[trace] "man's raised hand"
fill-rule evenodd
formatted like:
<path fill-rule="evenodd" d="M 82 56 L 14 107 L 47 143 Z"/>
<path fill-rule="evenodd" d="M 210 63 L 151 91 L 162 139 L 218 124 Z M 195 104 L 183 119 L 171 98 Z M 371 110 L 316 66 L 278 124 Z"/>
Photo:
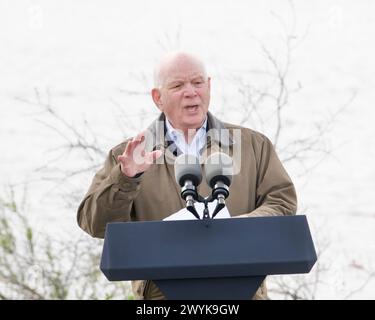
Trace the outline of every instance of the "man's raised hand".
<path fill-rule="evenodd" d="M 118 156 L 117 160 L 120 164 L 120 167 L 123 174 L 129 177 L 133 177 L 136 175 L 149 169 L 153 162 L 157 159 L 162 155 L 162 150 L 157 150 L 150 152 L 146 152 L 144 148 L 145 134 L 143 131 L 127 143 L 126 147 L 122 155 Z"/>

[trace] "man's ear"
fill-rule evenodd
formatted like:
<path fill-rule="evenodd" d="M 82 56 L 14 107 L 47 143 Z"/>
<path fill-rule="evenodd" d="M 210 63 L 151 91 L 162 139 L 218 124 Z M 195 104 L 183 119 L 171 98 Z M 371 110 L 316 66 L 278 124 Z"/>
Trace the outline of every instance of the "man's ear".
<path fill-rule="evenodd" d="M 212 78 L 208 77 L 208 88 L 210 91 L 211 87 L 211 79 Z"/>
<path fill-rule="evenodd" d="M 159 109 L 161 111 L 163 111 L 163 106 L 161 100 L 161 93 L 159 89 L 155 88 L 153 88 L 151 92 L 152 98 L 155 104 Z"/>

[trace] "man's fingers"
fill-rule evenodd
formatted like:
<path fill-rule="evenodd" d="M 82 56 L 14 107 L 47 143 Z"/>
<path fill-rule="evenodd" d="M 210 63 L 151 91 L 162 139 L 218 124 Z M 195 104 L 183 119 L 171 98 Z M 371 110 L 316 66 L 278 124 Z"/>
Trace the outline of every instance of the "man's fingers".
<path fill-rule="evenodd" d="M 136 136 L 131 140 L 128 142 L 124 151 L 123 155 L 125 155 L 129 157 L 131 157 L 138 145 L 142 143 L 144 141 L 145 137 L 144 131 Z"/>
<path fill-rule="evenodd" d="M 125 156 L 121 155 L 120 154 L 117 158 L 117 161 L 123 163 L 125 159 Z"/>
<path fill-rule="evenodd" d="M 125 149 L 123 153 L 123 155 L 128 155 L 132 153 L 133 145 L 133 139 L 129 141 L 128 142 L 126 145 Z"/>
<path fill-rule="evenodd" d="M 143 142 L 145 137 L 145 133 L 144 131 L 140 133 L 133 139 L 140 142 Z"/>
<path fill-rule="evenodd" d="M 123 161 L 135 160 L 133 159 L 138 156 L 139 158 L 139 154 L 141 151 L 142 150 L 138 148 L 140 148 L 136 141 L 129 141 L 126 146 L 125 150 L 122 155 L 118 156 L 118 161 L 122 160 Z"/>
<path fill-rule="evenodd" d="M 130 161 L 135 163 L 135 164 L 140 166 L 146 164 L 151 164 L 162 155 L 162 150 L 156 150 L 149 153 L 145 151 L 143 143 L 145 139 L 145 134 L 146 133 L 142 132 L 128 142 L 123 155 L 118 157 L 118 161 Z"/>
<path fill-rule="evenodd" d="M 133 138 L 132 143 L 133 143 L 135 147 L 141 143 L 145 140 L 145 134 L 146 133 L 142 132 L 140 133 Z"/>
<path fill-rule="evenodd" d="M 162 151 L 160 150 L 156 150 L 154 151 L 153 151 L 149 153 L 147 153 L 145 157 L 145 161 L 147 164 L 151 164 L 162 155 Z"/>
<path fill-rule="evenodd" d="M 155 160 L 161 157 L 163 153 L 161 150 L 156 150 L 152 152 L 151 152 L 153 160 Z"/>
<path fill-rule="evenodd" d="M 162 154 L 163 154 L 161 150 L 155 150 L 155 151 L 148 153 L 144 152 L 144 151 L 140 154 L 135 153 L 131 155 L 132 159 L 131 162 L 128 161 L 130 160 L 128 156 L 124 154 L 117 157 L 117 161 L 121 163 L 122 163 L 122 165 L 127 167 L 130 163 L 131 163 L 135 164 L 138 166 L 146 168 L 150 165 L 154 163 L 158 158 L 162 156 Z"/>

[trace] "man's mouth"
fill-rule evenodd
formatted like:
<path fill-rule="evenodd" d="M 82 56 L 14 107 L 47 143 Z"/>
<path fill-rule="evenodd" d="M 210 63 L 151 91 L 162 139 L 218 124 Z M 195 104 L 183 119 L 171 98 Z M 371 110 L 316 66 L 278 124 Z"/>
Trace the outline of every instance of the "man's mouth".
<path fill-rule="evenodd" d="M 196 104 L 194 105 L 190 105 L 183 107 L 188 110 L 193 111 L 197 110 L 199 106 L 200 105 Z"/>

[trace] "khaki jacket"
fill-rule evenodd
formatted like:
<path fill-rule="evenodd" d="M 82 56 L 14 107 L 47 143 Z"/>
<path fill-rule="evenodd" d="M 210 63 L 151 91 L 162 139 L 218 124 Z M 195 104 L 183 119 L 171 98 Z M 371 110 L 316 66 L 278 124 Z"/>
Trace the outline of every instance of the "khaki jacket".
<path fill-rule="evenodd" d="M 102 169 L 97 172 L 87 193 L 78 209 L 77 219 L 79 226 L 93 237 L 104 238 L 106 223 L 111 222 L 161 220 L 185 207 L 184 200 L 180 197 L 181 188 L 175 181 L 173 161 L 175 157 L 170 151 L 164 140 L 164 128 L 160 124 L 166 119 L 162 113 L 158 119 L 147 129 L 154 139 L 146 139 L 146 150 L 160 149 L 164 152 L 160 160 L 163 164 L 154 164 L 138 178 L 129 178 L 122 174 L 117 158 L 124 151 L 127 141 L 115 147 L 110 151 Z M 225 124 L 216 119 L 212 114 L 208 113 L 208 123 L 209 129 L 214 129 L 212 135 L 209 131 L 206 145 L 203 154 L 207 155 L 215 151 L 223 151 L 229 153 L 233 158 L 239 173 L 234 175 L 226 205 L 232 217 L 245 216 L 251 217 L 258 216 L 292 215 L 296 213 L 297 204 L 295 187 L 276 154 L 272 144 L 268 138 L 261 134 L 250 129 L 230 124 Z M 140 299 L 164 299 L 163 295 L 153 281 L 132 281 L 135 298 Z M 204 178 L 198 188 L 199 194 L 205 197 L 209 195 L 211 191 Z M 258 300 L 267 298 L 264 282 L 253 298 Z M 229 129 L 229 139 L 222 139 L 215 129 L 225 129 Z"/>

